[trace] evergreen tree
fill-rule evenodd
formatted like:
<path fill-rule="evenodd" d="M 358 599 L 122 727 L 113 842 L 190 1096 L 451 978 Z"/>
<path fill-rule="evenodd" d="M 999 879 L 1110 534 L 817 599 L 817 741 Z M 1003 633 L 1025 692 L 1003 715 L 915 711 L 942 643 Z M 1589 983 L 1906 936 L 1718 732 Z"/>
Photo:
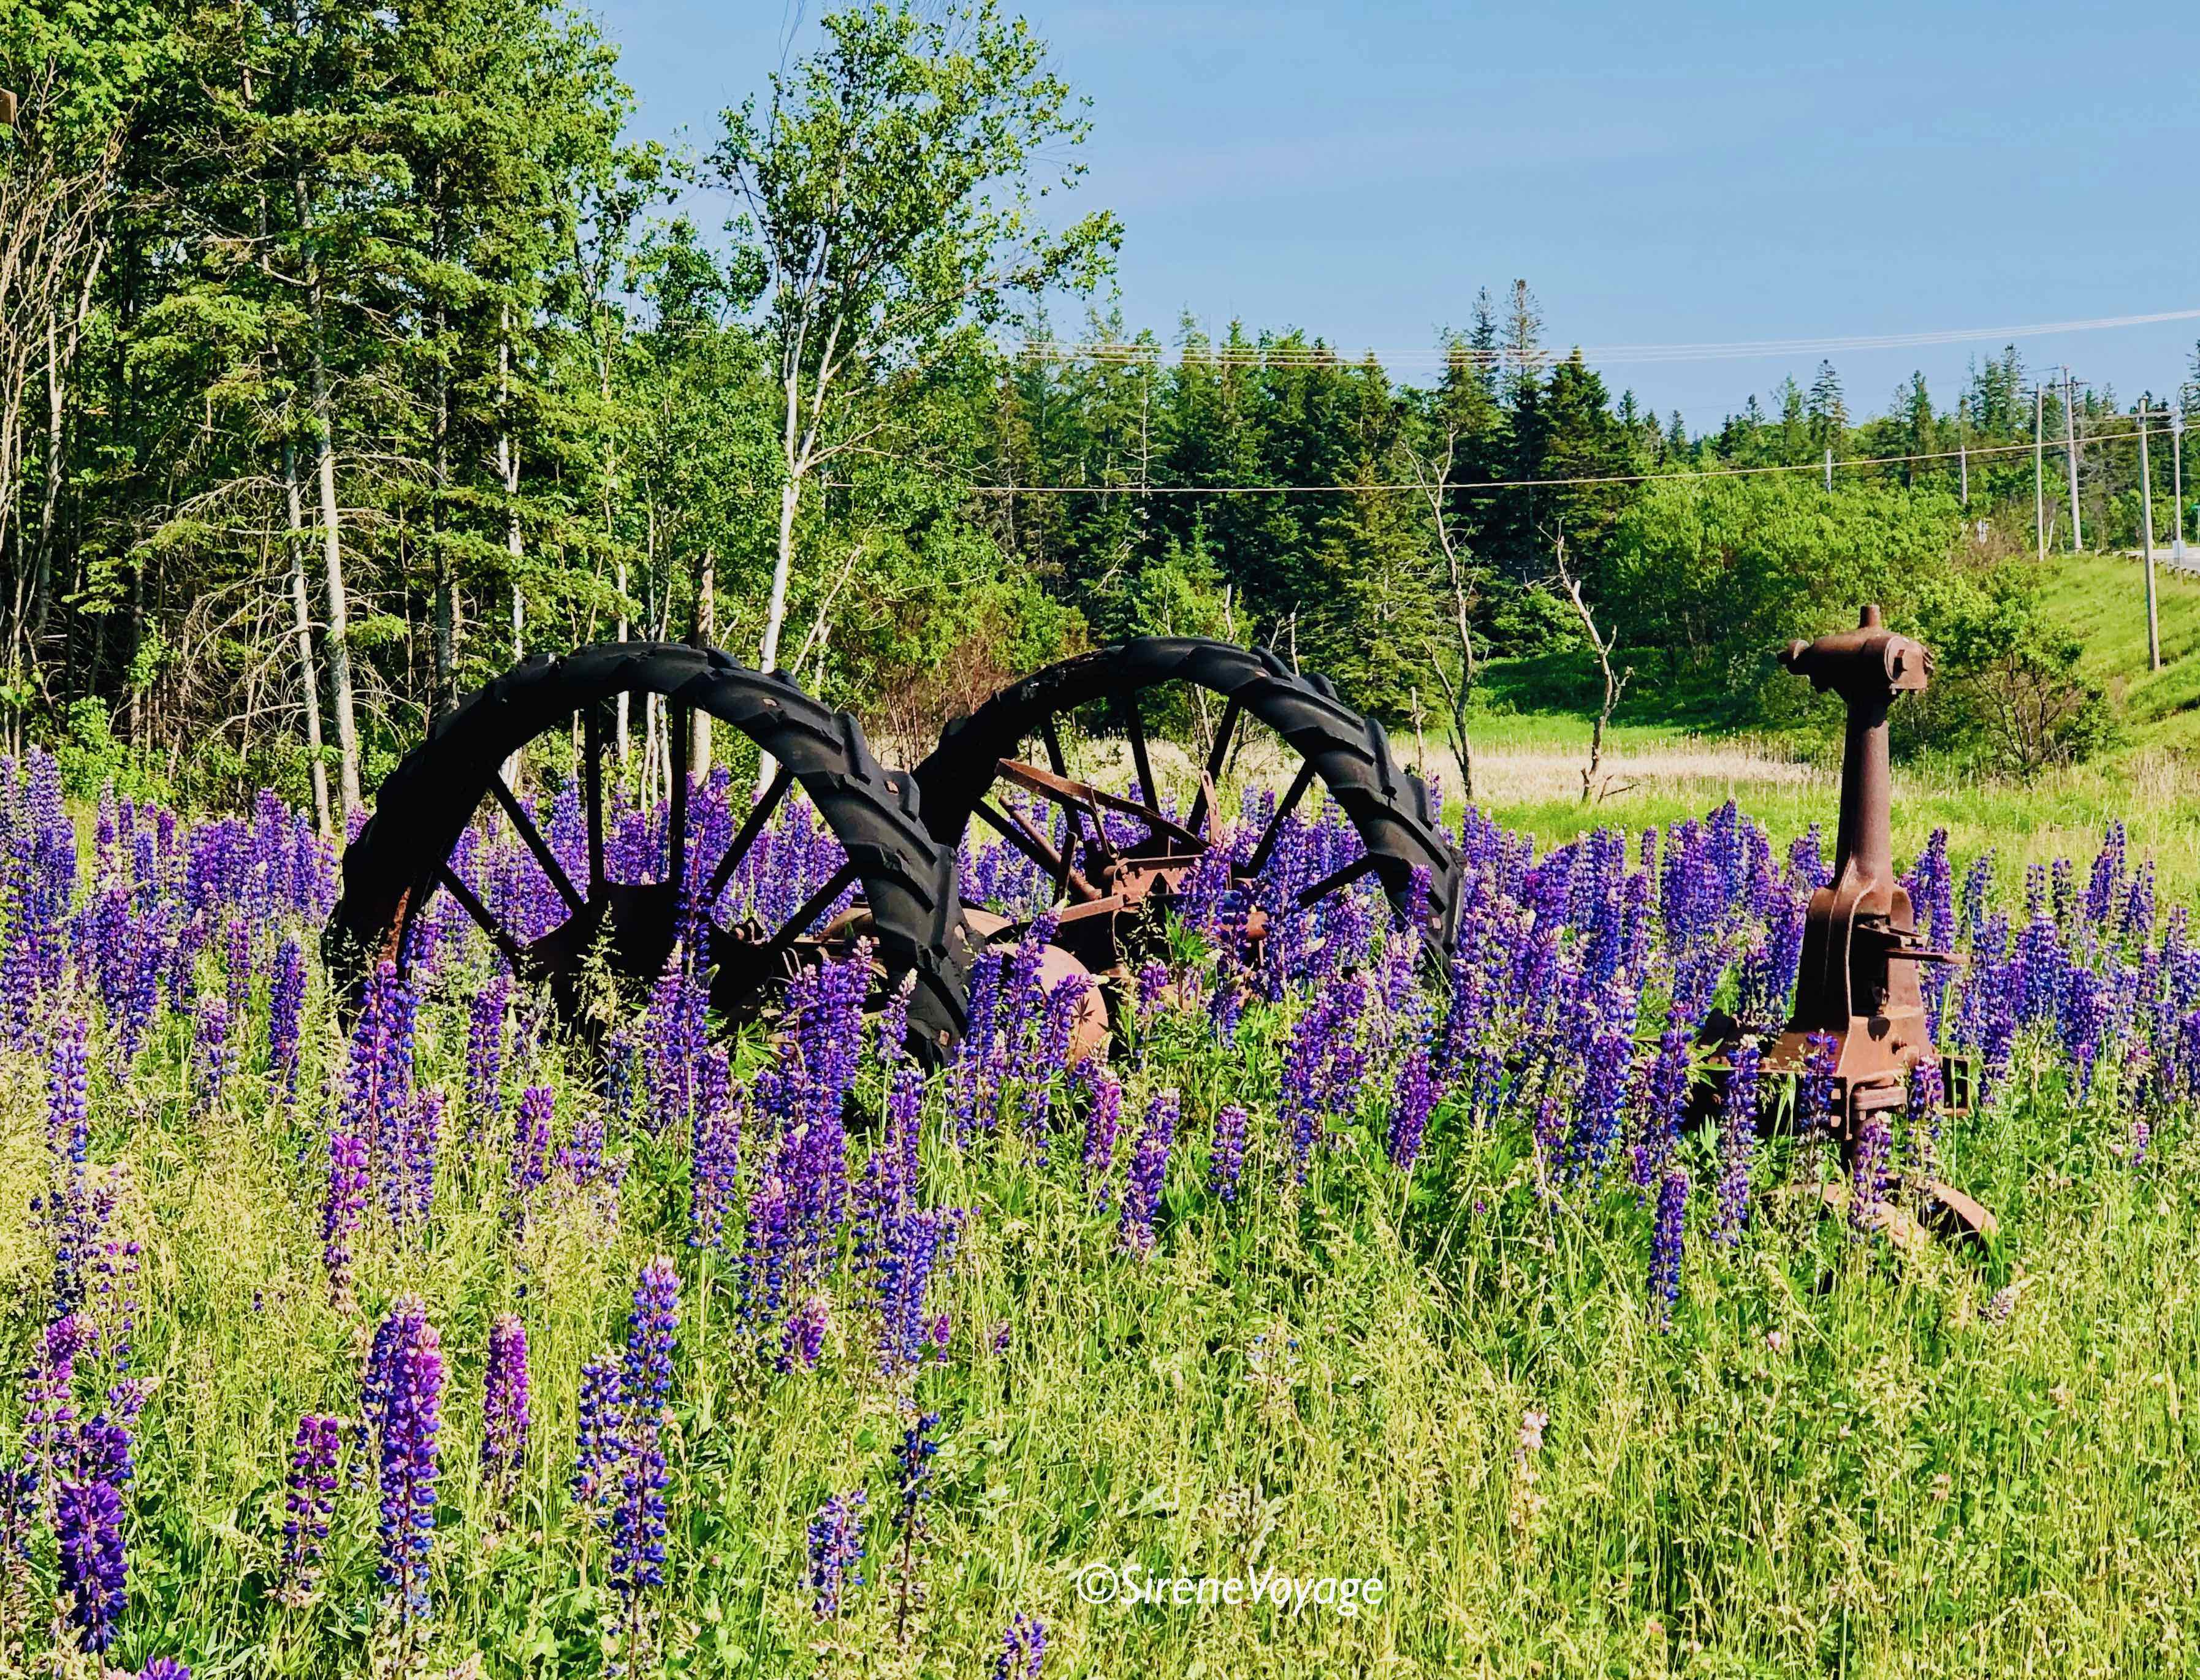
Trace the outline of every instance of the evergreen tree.
<path fill-rule="evenodd" d="M 1807 409 L 1812 450 L 1821 453 L 1830 448 L 1838 455 L 1842 453 L 1849 421 L 1841 383 L 1831 361 L 1823 360 L 1810 390 Z"/>

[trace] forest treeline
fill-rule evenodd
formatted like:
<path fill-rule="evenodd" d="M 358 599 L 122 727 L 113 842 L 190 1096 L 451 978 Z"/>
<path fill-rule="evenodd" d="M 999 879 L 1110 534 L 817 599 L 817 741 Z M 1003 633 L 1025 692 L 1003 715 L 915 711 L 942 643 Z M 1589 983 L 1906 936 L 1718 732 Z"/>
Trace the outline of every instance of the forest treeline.
<path fill-rule="evenodd" d="M 820 41 L 685 153 L 639 140 L 613 49 L 583 15 L 539 0 L 0 0 L 0 80 L 21 102 L 0 144 L 0 556 L 7 734 L 60 740 L 82 761 L 212 795 L 272 782 L 342 820 L 439 710 L 525 653 L 620 635 L 704 638 L 852 707 L 901 750 L 1012 675 L 1088 642 L 1149 630 L 1217 634 L 1278 647 L 1387 718 L 1460 711 L 1487 659 L 1618 641 L 1638 676 L 1744 714 L 1778 705 L 1765 650 L 1875 593 L 1936 626 L 1979 695 L 1942 706 L 1944 735 L 2027 768 L 2098 739 L 2100 711 L 2009 560 L 2033 536 L 2031 377 L 2010 348 L 1951 395 L 1911 380 L 1875 417 L 1858 417 L 1830 366 L 1695 436 L 1564 351 L 1523 282 L 1466 300 L 1436 376 L 1418 385 L 1299 332 L 1132 334 L 1105 307 L 1120 228 L 1105 210 L 1071 211 L 1086 112 L 1026 26 L 992 8 L 867 7 L 828 15 Z M 2133 541 L 2139 507 L 2127 408 L 2096 389 L 2070 419 L 2086 448 L 2079 499 L 2089 544 Z M 682 218 L 700 186 L 735 208 L 723 228 Z M 1909 459 L 1821 478 L 1825 455 Z"/>

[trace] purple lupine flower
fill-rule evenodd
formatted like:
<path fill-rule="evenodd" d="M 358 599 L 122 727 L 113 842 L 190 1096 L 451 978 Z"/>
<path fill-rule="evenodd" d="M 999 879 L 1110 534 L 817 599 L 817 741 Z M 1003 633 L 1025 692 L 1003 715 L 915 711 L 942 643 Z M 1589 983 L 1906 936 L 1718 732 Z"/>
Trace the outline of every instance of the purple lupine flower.
<path fill-rule="evenodd" d="M 1828 1033 L 1814 1032 L 1808 1038 L 1804 1064 L 1796 1091 L 1794 1119 L 1796 1128 L 1813 1152 L 1820 1152 L 1837 1122 L 1840 1085 L 1837 1071 L 1840 1047 L 1839 1041 Z"/>
<path fill-rule="evenodd" d="M 109 1234 L 102 1239 L 94 1270 L 98 1281 L 93 1295 L 96 1316 L 101 1320 L 97 1332 L 117 1375 L 127 1373 L 132 1353 L 138 1303 L 135 1286 L 140 1264 L 141 1246 L 135 1239 L 121 1239 Z M 127 1187 L 127 1166 L 118 1165 L 109 1169 L 101 1193 L 110 1207 Z M 107 1214 L 101 1214 L 101 1223 L 106 1223 Z"/>
<path fill-rule="evenodd" d="M 1734 1048 L 1723 1098 L 1720 1135 L 1720 1176 L 1714 1239 L 1729 1245 L 1739 1242 L 1748 1213 L 1761 1083 L 1761 1049 L 1754 1039 L 1745 1039 Z"/>
<path fill-rule="evenodd" d="M 541 1184 L 547 1175 L 555 1093 L 547 1086 L 530 1086 L 523 1092 L 516 1111 L 510 1165 L 512 1189 L 515 1199 L 524 1206 L 533 1190 Z"/>
<path fill-rule="evenodd" d="M 611 1582 L 629 1603 L 630 1617 L 638 1613 L 639 1596 L 645 1589 L 663 1585 L 667 1519 L 664 1490 L 670 1485 L 661 1442 L 671 1384 L 679 1280 L 670 1257 L 659 1256 L 643 1267 L 634 1297 L 626 1353 L 620 1374 L 619 1402 L 623 1430 L 619 1496 L 612 1515 Z"/>
<path fill-rule="evenodd" d="M 231 915 L 226 921 L 224 954 L 225 1000 L 230 1021 L 242 1027 L 248 1011 L 254 972 L 251 925 L 242 916 Z"/>
<path fill-rule="evenodd" d="M 1226 1203 L 1235 1202 L 1243 1165 L 1248 1118 L 1247 1110 L 1239 1103 L 1226 1103 L 1215 1114 L 1208 1175 L 1208 1190 Z"/>
<path fill-rule="evenodd" d="M 1158 960 L 1150 960 L 1140 965 L 1136 976 L 1136 1018 L 1141 1025 L 1149 1022 L 1158 1011 L 1171 978 L 1167 964 Z"/>
<path fill-rule="evenodd" d="M 962 1209 L 903 1207 L 884 1221 L 875 1284 L 881 1319 L 881 1370 L 888 1375 L 907 1368 L 922 1359 L 929 1327 L 925 1311 L 930 1283 L 957 1241 L 964 1218 Z"/>
<path fill-rule="evenodd" d="M 510 979 L 501 973 L 493 975 L 476 993 L 469 1007 L 465 1094 L 477 1126 L 480 1117 L 494 1118 L 501 1112 L 502 1093 L 501 1084 L 511 989 Z"/>
<path fill-rule="evenodd" d="M 353 1033 L 341 1129 L 366 1142 L 372 1172 L 384 1180 L 402 1171 L 404 1133 L 411 1115 L 417 993 L 390 962 L 383 961 L 366 983 L 360 1015 Z"/>
<path fill-rule="evenodd" d="M 791 1372 L 799 1364 L 805 1371 L 814 1368 L 822 1353 L 829 1319 L 829 1301 L 824 1294 L 813 1292 L 790 1315 L 783 1329 L 775 1368 L 782 1373 Z"/>
<path fill-rule="evenodd" d="M 313 1592 L 322 1561 L 336 1487 L 336 1465 L 340 1441 L 340 1422 L 336 1417 L 306 1414 L 298 1421 L 286 1484 L 284 1548 L 278 1595 L 284 1602 L 302 1603 Z"/>
<path fill-rule="evenodd" d="M 1676 1149 L 1688 1098 L 1690 1077 L 1689 1051 L 1693 1034 L 1685 1028 L 1669 1026 L 1660 1037 L 1659 1049 L 1649 1062 L 1642 1084 L 1642 1133 L 1635 1151 L 1633 1178 L 1637 1187 L 1645 1189 L 1658 1180 Z"/>
<path fill-rule="evenodd" d="M 690 1156 L 689 1230 L 689 1245 L 723 1250 L 724 1244 L 724 1225 L 736 1191 L 742 1128 L 740 1109 L 729 1100 L 699 1105 L 694 1117 Z"/>
<path fill-rule="evenodd" d="M 515 1314 L 499 1315 L 490 1327 L 484 1382 L 484 1425 L 481 1451 L 483 1477 L 501 1496 L 517 1480 L 524 1458 L 530 1422 L 528 1338 L 524 1324 Z"/>
<path fill-rule="evenodd" d="M 352 1238 L 360 1230 L 369 1180 L 368 1155 L 365 1139 L 338 1130 L 331 1133 L 324 1211 L 323 1241 L 332 1301 L 347 1310 L 352 1299 Z"/>
<path fill-rule="evenodd" d="M 784 1298 L 793 1238 L 791 1212 L 786 1188 L 776 1171 L 769 1169 L 750 1194 L 740 1272 L 739 1295 L 741 1322 L 754 1334 L 761 1335 L 768 1324 L 775 1321 Z"/>
<path fill-rule="evenodd" d="M 862 1489 L 851 1493 L 829 1496 L 813 1517 L 808 1530 L 809 1571 L 807 1583 L 813 1591 L 813 1615 L 820 1622 L 838 1619 L 845 1591 L 864 1584 L 860 1565 L 864 1555 L 863 1513 L 868 1496 Z"/>
<path fill-rule="evenodd" d="M 192 1061 L 196 1079 L 197 1107 L 206 1109 L 218 1103 L 232 1062 L 229 1039 L 231 1017 L 229 1006 L 222 996 L 209 992 L 200 1000 L 196 1014 Z"/>
<path fill-rule="evenodd" d="M 121 1530 L 124 1513 L 119 1489 L 106 1478 L 96 1477 L 61 1481 L 56 1493 L 54 1525 L 58 1545 L 60 1582 L 79 1644 L 90 1653 L 104 1653 L 112 1642 L 126 1605 L 127 1566 Z"/>
<path fill-rule="evenodd" d="M 2135 1118 L 2131 1123 L 2127 1157 L 2128 1164 L 2134 1168 L 2143 1165 L 2146 1159 L 2151 1135 L 2151 1127 L 2144 1118 Z"/>
<path fill-rule="evenodd" d="M 700 977 L 690 969 L 673 967 L 659 980 L 652 998 L 647 1033 L 645 1065 L 648 1098 L 644 1124 L 653 1133 L 670 1123 L 690 1121 L 694 1104 L 697 1065 L 708 1047 L 706 1021 L 707 991 Z"/>
<path fill-rule="evenodd" d="M 606 1175 L 606 1126 L 601 1109 L 585 1103 L 573 1119 L 567 1140 L 558 1146 L 555 1156 L 556 1169 L 577 1188 L 593 1185 Z"/>
<path fill-rule="evenodd" d="M 1004 1633 L 1003 1648 L 994 1662 L 993 1680 L 1039 1680 L 1046 1643 L 1044 1623 L 1022 1612 L 1016 1613 Z"/>
<path fill-rule="evenodd" d="M 1295 1025 L 1283 1072 L 1279 1112 L 1290 1140 L 1296 1178 L 1305 1180 L 1313 1147 L 1324 1136 L 1326 1121 L 1339 1105 L 1357 1102 L 1359 1063 L 1355 1041 L 1360 1007 L 1365 998 L 1364 986 L 1355 981 L 1324 989 Z"/>
<path fill-rule="evenodd" d="M 906 974 L 887 998 L 879 1016 L 876 1034 L 877 1051 L 881 1062 L 889 1066 L 909 1060 L 909 1013 L 916 982 L 914 969 Z"/>
<path fill-rule="evenodd" d="M 1150 1255 L 1155 1246 L 1154 1226 L 1180 1110 L 1180 1098 L 1176 1089 L 1159 1092 L 1150 1102 L 1127 1174 L 1119 1225 L 1120 1244 L 1142 1259 Z"/>
<path fill-rule="evenodd" d="M 1095 1211 L 1104 1210 L 1109 1197 L 1109 1181 L 1120 1126 L 1122 1092 L 1120 1082 L 1097 1058 L 1080 1062 L 1073 1074 L 1087 1092 L 1085 1138 L 1080 1157 L 1084 1183 L 1095 1190 Z"/>
<path fill-rule="evenodd" d="M 1886 1110 L 1872 1109 L 1859 1119 L 1852 1153 L 1849 1215 L 1852 1232 L 1862 1238 L 1872 1230 L 1885 1198 L 1892 1139 Z"/>
<path fill-rule="evenodd" d="M 1583 1010 L 1589 1035 L 1576 1121 L 1569 1150 L 1569 1174 L 1594 1180 L 1602 1172 L 1618 1140 L 1624 1107 L 1634 1027 L 1633 1001 L 1621 986 L 1608 987 L 1601 1014 L 1595 1001 L 1583 1000 Z"/>
<path fill-rule="evenodd" d="M 1910 1076 L 1906 1120 L 1907 1139 L 1911 1163 L 1919 1180 L 1928 1181 L 1938 1176 L 1938 1148 L 1940 1118 L 1945 1099 L 1944 1074 L 1939 1058 L 1927 1055 L 1916 1064 Z"/>
<path fill-rule="evenodd" d="M 1071 1037 L 1078 1015 L 1092 986 L 1087 975 L 1074 975 L 1061 981 L 1047 993 L 1037 1046 L 1039 1058 L 1028 1080 L 1025 1099 L 1024 1129 L 1038 1164 L 1043 1168 L 1047 1162 L 1056 1070 L 1067 1068 Z"/>
<path fill-rule="evenodd" d="M 91 1328 L 79 1316 L 71 1314 L 49 1324 L 37 1341 L 38 1353 L 26 1394 L 20 1490 L 27 1496 L 44 1493 L 49 1506 L 61 1472 L 75 1455 L 77 1416 L 74 1395 L 77 1356 L 90 1344 Z"/>
<path fill-rule="evenodd" d="M 55 1251 L 53 1320 L 66 1318 L 81 1302 L 84 1289 L 82 1270 L 91 1239 L 87 1177 L 90 1147 L 86 1024 L 80 1017 L 66 1017 L 55 1025 L 48 1050 L 47 1140 L 50 1163 L 45 1195 L 33 1209 L 44 1212 Z"/>
<path fill-rule="evenodd" d="M 161 1656 L 148 1662 L 139 1673 L 137 1680 L 191 1680 L 192 1670 L 178 1660 Z"/>
<path fill-rule="evenodd" d="M 404 1220 L 424 1226 L 432 1215 L 439 1145 L 448 1101 L 442 1090 L 430 1088 L 417 1092 L 403 1137 L 404 1150 L 400 1179 Z"/>
<path fill-rule="evenodd" d="M 1409 1049 L 1395 1076 L 1392 1115 L 1385 1145 L 1391 1164 L 1402 1172 L 1410 1172 L 1419 1155 L 1427 1121 L 1437 1099 L 1436 1087 L 1431 1075 L 1429 1047 L 1425 1039 Z"/>
<path fill-rule="evenodd" d="M 303 953 L 296 937 L 286 935 L 278 947 L 271 980 L 268 1029 L 269 1064 L 286 1102 L 295 1098 L 298 1077 L 301 1027 L 307 985 Z"/>
<path fill-rule="evenodd" d="M 426 1616 L 430 1601 L 430 1572 L 439 1466 L 440 1412 L 445 1369 L 438 1332 L 427 1318 L 424 1302 L 416 1295 L 400 1298 L 377 1332 L 370 1389 L 370 1421 L 375 1431 L 381 1501 L 377 1526 L 381 1554 L 377 1578 L 394 1593 L 400 1624 L 407 1629 Z"/>
<path fill-rule="evenodd" d="M 955 1136 L 958 1144 L 967 1148 L 984 1119 L 989 1130 L 992 1118 L 992 1095 L 998 1074 L 993 1066 L 1006 955 L 996 947 L 981 951 L 972 963 L 968 986 L 968 1029 L 958 1045 L 948 1075 L 950 1110 L 955 1120 Z"/>
<path fill-rule="evenodd" d="M 931 1437 L 941 1418 L 936 1410 L 913 1417 L 894 1453 L 898 1471 L 898 1525 L 905 1534 L 911 1530 L 922 1501 L 931 1496 L 932 1463 L 939 1450 L 939 1443 Z"/>
<path fill-rule="evenodd" d="M 1668 1170 L 1659 1185 L 1650 1269 L 1651 1309 L 1653 1324 L 1659 1329 L 1670 1328 L 1672 1307 L 1678 1297 L 1683 1245 L 1685 1212 L 1690 1182 L 1685 1171 L 1675 1167 Z"/>
<path fill-rule="evenodd" d="M 624 1449 L 625 1434 L 621 1424 L 618 1364 L 608 1352 L 588 1361 L 582 1368 L 578 1392 L 576 1465 L 570 1482 L 575 1502 L 592 1511 L 598 1510 L 612 1484 Z"/>

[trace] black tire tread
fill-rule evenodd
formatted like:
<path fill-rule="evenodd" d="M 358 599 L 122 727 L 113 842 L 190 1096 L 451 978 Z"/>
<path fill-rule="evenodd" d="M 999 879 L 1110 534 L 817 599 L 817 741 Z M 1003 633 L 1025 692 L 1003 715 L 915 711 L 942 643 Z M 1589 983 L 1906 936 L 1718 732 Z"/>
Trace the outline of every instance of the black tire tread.
<path fill-rule="evenodd" d="M 811 697 L 781 673 L 757 673 L 719 651 L 671 642 L 595 643 L 561 656 L 533 655 L 447 712 L 380 786 L 372 815 L 343 857 L 343 891 L 326 936 L 332 962 L 354 969 L 393 929 L 407 894 L 430 881 L 486 797 L 491 776 L 507 757 L 585 707 L 619 694 L 658 694 L 734 728 L 790 770 L 857 869 L 889 979 L 916 973 L 911 1023 L 936 1045 L 959 1035 L 963 1027 L 962 951 L 965 942 L 954 846 L 939 845 L 922 817 L 917 780 L 880 766 L 855 718 Z"/>
<path fill-rule="evenodd" d="M 1380 723 L 1345 705 L 1325 677 L 1300 676 L 1271 652 L 1202 638 L 1155 636 L 1123 641 L 1075 656 L 1020 680 L 945 729 L 937 746 L 913 773 L 923 791 L 923 818 L 941 845 L 957 846 L 999 759 L 1013 755 L 1042 717 L 1062 713 L 1113 694 L 1173 681 L 1190 682 L 1239 704 L 1314 766 L 1317 776 L 1361 835 L 1392 903 L 1402 910 L 1417 867 L 1429 873 L 1431 913 L 1446 943 L 1455 926 L 1461 868 L 1459 852 L 1442 828 L 1422 779 L 1398 764 Z"/>

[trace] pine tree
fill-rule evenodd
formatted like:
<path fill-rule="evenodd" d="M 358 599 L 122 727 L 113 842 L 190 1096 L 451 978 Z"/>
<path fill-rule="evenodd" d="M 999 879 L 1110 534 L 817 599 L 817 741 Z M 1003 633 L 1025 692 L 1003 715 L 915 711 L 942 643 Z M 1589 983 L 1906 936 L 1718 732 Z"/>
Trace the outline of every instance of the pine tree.
<path fill-rule="evenodd" d="M 1838 456 L 1843 450 L 1849 422 L 1840 380 L 1829 360 L 1822 361 L 1809 393 L 1808 413 L 1811 443 L 1817 452 L 1832 448 Z"/>
<path fill-rule="evenodd" d="M 1512 284 L 1505 326 L 1503 350 L 1507 403 L 1517 411 L 1524 401 L 1531 401 L 1542 378 L 1540 342 L 1542 319 L 1536 301 L 1525 279 L 1516 278 Z"/>

